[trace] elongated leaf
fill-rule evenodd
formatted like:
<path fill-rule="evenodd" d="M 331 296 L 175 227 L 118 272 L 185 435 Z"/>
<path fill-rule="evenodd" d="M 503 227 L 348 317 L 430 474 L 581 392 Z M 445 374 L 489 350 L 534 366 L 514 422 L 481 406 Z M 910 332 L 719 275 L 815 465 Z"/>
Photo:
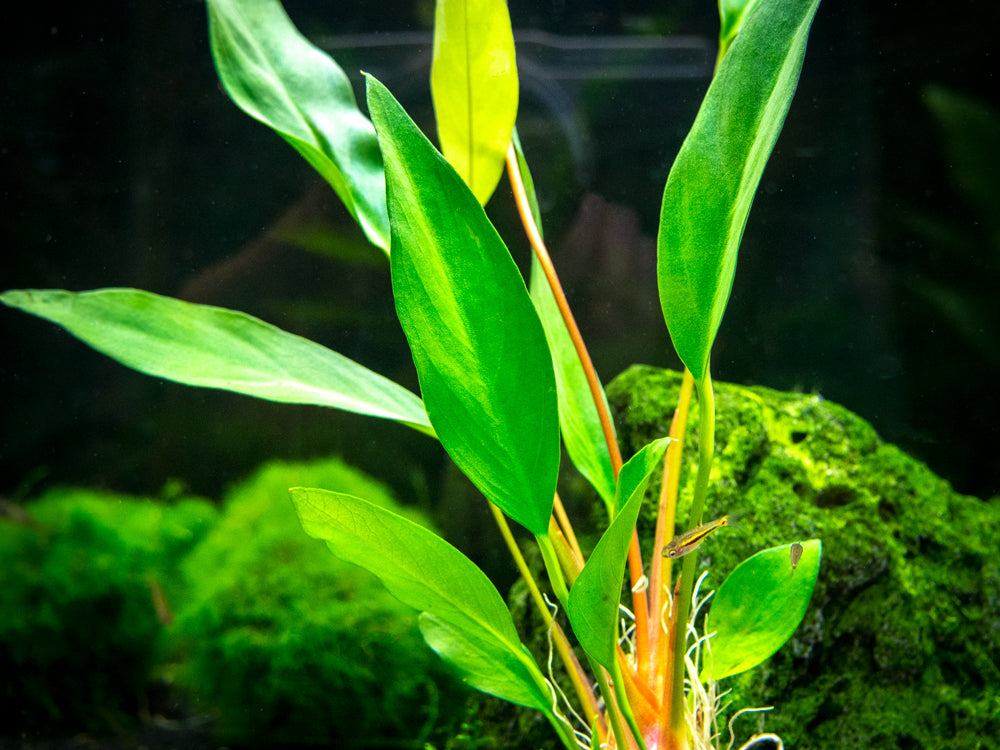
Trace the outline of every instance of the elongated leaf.
<path fill-rule="evenodd" d="M 292 488 L 291 496 L 306 534 L 324 540 L 337 557 L 372 571 L 396 598 L 428 615 L 421 618 L 421 628 L 430 645 L 461 671 L 465 680 L 472 686 L 509 701 L 552 713 L 550 692 L 528 652 L 519 640 L 512 618 L 496 588 L 474 563 L 436 534 L 392 512 L 350 495 L 317 489 Z"/>
<path fill-rule="evenodd" d="M 583 368 L 537 257 L 533 253 L 529 288 L 532 300 L 543 326 L 552 355 L 557 385 L 560 430 L 568 453 L 575 467 L 592 484 L 604 501 L 610 513 L 615 493 L 615 480 L 610 456 L 598 415 Z M 520 171 L 526 194 L 540 235 L 542 231 L 539 211 L 532 178 L 515 129 L 513 138 Z M 607 407 L 606 398 L 602 388 L 601 397 Z"/>
<path fill-rule="evenodd" d="M 372 123 L 359 111 L 349 80 L 334 60 L 299 33 L 277 0 L 208 0 L 209 25 L 211 48 L 219 78 L 231 98 L 240 108 L 281 135 L 329 182 L 372 243 L 388 252 L 389 236 L 382 163 Z"/>
<path fill-rule="evenodd" d="M 759 180 L 783 123 L 800 75 L 809 29 L 820 0 L 759 0 L 750 11 L 731 47 L 722 60 L 693 125 L 670 172 L 664 192 L 658 238 L 658 286 L 664 317 L 677 353 L 699 382 L 708 368 L 709 354 L 731 292 L 740 241 Z"/>
<path fill-rule="evenodd" d="M 368 101 L 385 158 L 392 247 L 391 272 L 397 312 L 412 352 L 424 400 L 433 428 L 456 464 L 494 504 L 538 536 L 546 532 L 551 511 L 559 459 L 557 397 L 552 362 L 542 328 L 516 265 L 479 204 L 460 177 L 426 139 L 383 85 L 369 76 Z"/>
<path fill-rule="evenodd" d="M 11 290 L 0 295 L 2 303 L 56 323 L 95 349 L 140 372 L 184 384 L 225 390 L 278 402 L 321 405 L 398 421 L 430 433 L 430 423 L 419 399 L 408 390 L 329 349 L 240 312 L 186 302 L 134 289 L 111 288 L 80 293 L 57 290 Z"/>
<path fill-rule="evenodd" d="M 518 109 L 518 83 L 514 42 L 506 0 L 437 0 L 436 5 L 431 87 L 442 152 L 471 189 L 481 204 L 486 204 L 500 180 Z"/>
<path fill-rule="evenodd" d="M 758 553 L 742 563 L 728 576 L 716 594 L 706 621 L 706 632 L 715 634 L 710 641 L 710 655 L 703 670 L 702 679 L 711 678 L 717 680 L 745 671 L 761 663 L 776 652 L 792 635 L 803 618 L 818 576 L 821 556 L 821 543 L 818 539 L 801 543 L 801 556 L 793 569 L 790 545 L 773 548 Z"/>
<path fill-rule="evenodd" d="M 567 613 L 580 644 L 593 659 L 609 670 L 613 669 L 620 599 L 628 550 L 650 474 L 660 466 L 669 438 L 661 438 L 647 445 L 624 465 L 619 474 L 616 507 L 621 508 L 609 527 L 602 536 L 570 590 Z"/>

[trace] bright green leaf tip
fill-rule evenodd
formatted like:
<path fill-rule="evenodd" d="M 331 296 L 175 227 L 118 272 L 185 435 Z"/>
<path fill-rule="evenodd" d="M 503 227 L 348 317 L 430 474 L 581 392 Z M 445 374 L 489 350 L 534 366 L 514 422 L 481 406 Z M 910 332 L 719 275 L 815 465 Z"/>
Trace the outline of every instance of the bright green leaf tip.
<path fill-rule="evenodd" d="M 519 88 L 514 40 L 506 0 L 436 0 L 431 88 L 442 152 L 471 189 L 480 204 L 485 205 L 494 191 L 501 177 L 517 114 Z"/>

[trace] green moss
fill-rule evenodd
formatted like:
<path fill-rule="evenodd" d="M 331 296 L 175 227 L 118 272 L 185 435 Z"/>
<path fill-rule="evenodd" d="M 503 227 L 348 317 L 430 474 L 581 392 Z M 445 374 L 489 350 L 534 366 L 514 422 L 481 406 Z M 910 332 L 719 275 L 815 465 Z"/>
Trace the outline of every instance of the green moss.
<path fill-rule="evenodd" d="M 221 522 L 185 561 L 183 571 L 192 594 L 170 634 L 169 651 L 177 662 L 176 680 L 207 709 L 218 711 L 220 739 L 240 744 L 319 743 L 348 748 L 429 736 L 455 701 L 457 682 L 447 678 L 440 660 L 424 645 L 416 624 L 416 613 L 393 599 L 370 573 L 337 560 L 322 543 L 304 535 L 286 490 L 292 486 L 322 487 L 357 495 L 428 525 L 419 515 L 399 508 L 384 486 L 333 459 L 313 464 L 271 463 L 227 495 Z"/>
<path fill-rule="evenodd" d="M 303 464 L 271 463 L 227 495 L 222 514 L 206 501 L 184 500 L 167 503 L 78 490 L 53 492 L 30 504 L 26 516 L 15 506 L 4 506 L 15 520 L 0 518 L 0 737 L 124 733 L 121 746 L 142 744 L 139 722 L 152 675 L 168 678 L 215 719 L 221 740 L 239 746 L 318 743 L 347 748 L 449 736 L 466 691 L 421 640 L 414 613 L 389 596 L 373 575 L 338 561 L 323 544 L 304 535 L 286 490 L 293 485 L 321 486 L 359 495 L 427 525 L 425 517 L 397 506 L 384 487 L 336 460 Z M 171 736 L 170 743 L 188 743 L 189 735 Z M 165 603 L 158 612 L 154 588 Z"/>
<path fill-rule="evenodd" d="M 739 561 L 761 549 L 798 540 L 821 538 L 824 552 L 819 581 L 808 613 L 792 641 L 761 667 L 732 681 L 734 706 L 776 705 L 762 722 L 796 748 L 988 747 L 989 738 L 1000 736 L 1000 672 L 996 660 L 1000 636 L 1000 506 L 958 494 L 943 480 L 893 446 L 882 442 L 870 425 L 843 408 L 817 396 L 716 384 L 717 408 L 716 456 L 705 518 L 730 513 L 736 525 L 713 536 L 700 548 L 699 567 L 710 571 L 707 587 L 716 588 Z M 623 443 L 632 452 L 667 431 L 679 389 L 680 374 L 633 366 L 607 388 Z M 685 450 L 685 467 L 678 517 L 685 526 L 697 461 L 697 410 L 693 408 Z M 650 536 L 653 512 L 650 508 L 641 525 L 644 539 Z"/>
<path fill-rule="evenodd" d="M 30 504 L 24 517 L 0 520 L 0 722 L 4 733 L 45 733 L 86 730 L 100 732 L 125 724 L 136 714 L 155 655 L 155 641 L 169 612 L 157 612 L 154 589 L 169 603 L 178 596 L 176 561 L 195 543 L 216 518 L 214 508 L 206 502 L 191 499 L 165 504 L 97 492 L 56 489 Z"/>

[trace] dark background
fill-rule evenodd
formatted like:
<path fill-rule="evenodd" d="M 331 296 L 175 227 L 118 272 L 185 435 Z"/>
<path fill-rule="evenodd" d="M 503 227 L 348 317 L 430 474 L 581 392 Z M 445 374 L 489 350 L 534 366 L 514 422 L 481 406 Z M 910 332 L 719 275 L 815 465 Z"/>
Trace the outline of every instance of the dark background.
<path fill-rule="evenodd" d="M 1000 464 L 993 459 L 1000 417 L 997 283 L 1000 279 L 1000 131 L 994 75 L 999 11 L 994 3 L 825 0 L 815 22 L 798 93 L 749 219 L 733 294 L 713 355 L 715 379 L 819 392 L 870 419 L 882 435 L 930 464 L 961 491 L 985 497 L 1000 493 Z M 394 318 L 384 260 L 366 246 L 331 192 L 284 142 L 229 103 L 214 74 L 201 2 L 25 4 L 7 21 L 0 56 L 4 85 L 0 110 L 0 288 L 129 286 L 243 310 L 323 343 L 415 389 L 404 339 Z M 676 366 L 659 310 L 653 277 L 656 223 L 663 181 L 708 81 L 718 21 L 712 2 L 552 2 L 510 2 L 514 28 L 587 38 L 576 53 L 553 57 L 523 89 L 519 127 L 540 190 L 547 240 L 604 381 L 634 362 Z M 166 383 L 128 371 L 44 322 L 4 308 L 0 313 L 0 494 L 18 500 L 54 483 L 73 483 L 153 494 L 184 488 L 210 496 L 266 458 L 343 454 L 363 469 L 387 478 L 403 496 L 429 503 L 438 491 L 443 459 L 434 443 L 400 426 L 311 407 L 286 406 Z M 428 31 L 432 1 L 337 3 L 290 2 L 286 7 L 302 31 L 322 44 L 355 45 L 335 55 L 354 76 L 373 33 Z M 370 52 L 391 90 L 430 129 L 425 43 L 407 37 L 388 52 Z M 508 187 L 504 181 L 488 207 L 518 262 L 527 259 L 527 247 L 514 223 Z M 588 70 L 593 45 L 607 36 L 611 49 L 645 38 L 652 67 L 629 72 L 628 53 Z M 966 97 L 952 115 L 946 128 L 927 104 L 929 90 Z M 663 34 L 680 39 L 657 47 Z"/>

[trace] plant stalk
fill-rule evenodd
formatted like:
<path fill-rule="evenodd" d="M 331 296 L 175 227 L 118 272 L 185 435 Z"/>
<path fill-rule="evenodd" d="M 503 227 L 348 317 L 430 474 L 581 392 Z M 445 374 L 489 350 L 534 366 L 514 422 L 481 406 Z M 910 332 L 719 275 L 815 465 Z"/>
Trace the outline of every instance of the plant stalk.
<path fill-rule="evenodd" d="M 609 413 L 605 407 L 599 380 L 552 263 L 532 213 L 518 163 L 513 143 L 509 146 L 506 159 L 509 177 L 522 223 L 534 253 L 543 270 L 584 371 L 592 397 L 598 412 L 602 430 L 608 449 L 616 480 L 623 462 Z"/>
<path fill-rule="evenodd" d="M 696 549 L 683 558 L 680 592 L 673 605 L 677 614 L 673 636 L 673 664 L 670 730 L 674 737 L 680 737 L 685 730 L 685 702 L 683 698 L 683 688 L 687 634 L 687 622 L 690 614 L 691 600 L 696 570 L 697 554 Z M 715 417 L 714 396 L 710 374 L 707 368 L 705 374 L 697 385 L 699 412 L 699 462 L 688 528 L 693 528 L 701 523 L 703 514 L 714 454 L 714 437 Z"/>
<path fill-rule="evenodd" d="M 584 556 L 580 547 L 565 509 L 557 492 L 554 497 L 554 502 L 553 511 L 570 548 L 582 563 Z"/>
<path fill-rule="evenodd" d="M 518 163 L 515 147 L 512 142 L 507 153 L 508 174 L 521 220 L 534 253 L 545 275 L 586 377 L 593 401 L 598 414 L 616 481 L 622 465 L 622 459 L 610 416 L 606 406 L 598 377 L 556 273 L 533 215 Z M 629 547 L 628 560 L 631 584 L 633 612 L 636 619 L 636 641 L 637 663 L 641 665 L 647 663 L 649 610 L 646 587 L 641 584 L 643 577 L 643 567 L 637 533 L 634 533 Z"/>
<path fill-rule="evenodd" d="M 672 561 L 662 555 L 663 546 L 673 537 L 682 457 L 691 396 L 694 382 L 690 371 L 685 368 L 678 400 L 670 430 L 671 439 L 664 458 L 664 468 L 650 568 L 650 670 L 657 672 L 651 685 L 658 696 L 662 693 L 665 682 L 665 672 L 655 669 L 662 665 L 662 656 L 665 652 L 662 642 L 670 631 L 666 631 L 662 622 L 665 593 L 668 589 L 671 579 Z"/>
<path fill-rule="evenodd" d="M 556 650 L 585 712 L 588 722 L 606 735 L 606 728 L 601 720 L 597 700 L 590 686 L 589 681 L 574 653 L 563 630 L 554 619 L 526 562 L 514 538 L 506 518 L 500 510 L 492 503 L 488 503 L 489 508 L 520 573 L 526 583 L 533 601 L 544 622 L 550 628 Z"/>
<path fill-rule="evenodd" d="M 535 536 L 554 593 L 565 611 L 568 603 L 568 589 L 561 565 L 551 539 L 547 533 Z"/>

